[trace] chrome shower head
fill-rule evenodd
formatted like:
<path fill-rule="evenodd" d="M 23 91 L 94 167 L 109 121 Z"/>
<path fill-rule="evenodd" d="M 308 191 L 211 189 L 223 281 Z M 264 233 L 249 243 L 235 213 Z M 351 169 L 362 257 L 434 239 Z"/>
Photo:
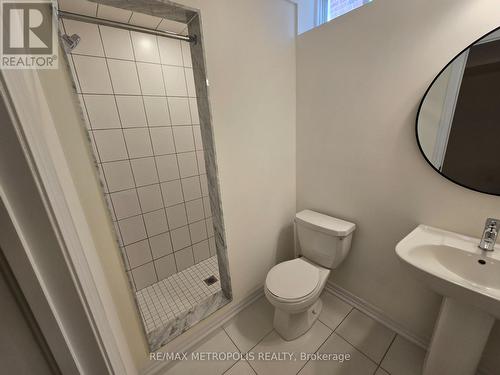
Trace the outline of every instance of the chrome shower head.
<path fill-rule="evenodd" d="M 78 34 L 74 34 L 70 36 L 66 35 L 68 34 L 63 34 L 61 37 L 62 42 L 64 50 L 67 52 L 65 53 L 70 53 L 77 46 L 81 39 L 79 35 Z"/>

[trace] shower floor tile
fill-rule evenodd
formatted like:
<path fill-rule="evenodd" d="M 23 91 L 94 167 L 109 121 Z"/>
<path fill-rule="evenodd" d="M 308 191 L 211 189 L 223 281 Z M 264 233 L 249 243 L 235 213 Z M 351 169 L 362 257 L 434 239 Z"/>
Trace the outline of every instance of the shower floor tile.
<path fill-rule="evenodd" d="M 151 332 L 156 329 L 164 326 L 170 321 L 198 304 L 205 299 L 221 290 L 217 258 L 213 256 L 197 264 L 152 285 L 135 293 L 143 322 L 147 332 Z M 215 276 L 218 280 L 211 285 L 207 285 L 204 280 L 211 276 Z"/>

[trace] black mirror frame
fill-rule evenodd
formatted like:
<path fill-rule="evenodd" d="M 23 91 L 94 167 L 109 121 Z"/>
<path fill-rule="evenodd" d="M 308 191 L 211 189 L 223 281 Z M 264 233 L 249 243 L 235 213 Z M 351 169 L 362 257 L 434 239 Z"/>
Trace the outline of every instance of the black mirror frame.
<path fill-rule="evenodd" d="M 480 190 L 474 187 L 468 186 L 449 177 L 442 173 L 439 169 L 435 167 L 429 159 L 424 152 L 421 144 L 419 138 L 418 127 L 418 123 L 422 107 L 427 95 L 433 86 L 436 81 L 447 68 L 463 53 L 469 49 L 473 46 L 478 42 L 489 35 L 494 33 L 499 30 L 500 30 L 500 26 L 485 34 L 481 37 L 476 40 L 461 51 L 444 67 L 441 70 L 435 77 L 429 86 L 426 90 L 420 102 L 417 113 L 415 124 L 415 134 L 417 142 L 418 147 L 420 151 L 424 158 L 427 162 L 439 175 L 456 184 L 464 188 L 477 192 L 493 196 L 500 196 L 500 193 L 497 194 Z"/>

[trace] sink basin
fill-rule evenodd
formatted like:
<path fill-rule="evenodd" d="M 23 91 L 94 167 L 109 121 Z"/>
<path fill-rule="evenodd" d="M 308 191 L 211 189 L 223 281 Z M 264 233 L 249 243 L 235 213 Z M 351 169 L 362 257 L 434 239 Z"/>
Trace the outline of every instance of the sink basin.
<path fill-rule="evenodd" d="M 452 297 L 463 300 L 500 318 L 500 249 L 498 245 L 495 247 L 496 251 L 486 252 L 478 248 L 479 239 L 423 225 L 420 225 L 396 245 L 396 253 L 416 274 L 418 278 L 427 284 L 430 288 L 444 296 Z"/>
<path fill-rule="evenodd" d="M 496 246 L 494 252 L 486 252 L 478 248 L 479 239 L 423 225 L 420 225 L 396 245 L 396 253 L 405 265 L 428 287 L 444 297 L 424 367 L 423 375 L 474 375 L 482 353 L 495 319 L 500 317 L 500 246 Z"/>

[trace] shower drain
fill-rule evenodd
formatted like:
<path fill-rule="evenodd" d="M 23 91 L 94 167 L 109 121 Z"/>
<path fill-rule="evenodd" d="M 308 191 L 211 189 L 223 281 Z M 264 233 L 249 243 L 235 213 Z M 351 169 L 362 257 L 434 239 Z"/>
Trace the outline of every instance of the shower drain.
<path fill-rule="evenodd" d="M 204 282 L 209 286 L 212 285 L 218 281 L 218 279 L 213 275 L 211 275 L 211 276 L 205 279 L 204 278 Z"/>

